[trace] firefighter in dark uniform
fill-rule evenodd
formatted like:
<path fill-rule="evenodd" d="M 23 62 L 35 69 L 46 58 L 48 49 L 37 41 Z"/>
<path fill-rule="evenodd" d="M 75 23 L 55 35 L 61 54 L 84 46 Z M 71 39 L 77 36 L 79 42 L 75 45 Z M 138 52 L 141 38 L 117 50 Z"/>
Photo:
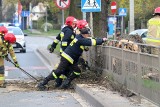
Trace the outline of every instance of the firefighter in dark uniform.
<path fill-rule="evenodd" d="M 62 30 L 62 31 L 56 38 L 52 44 L 49 50 L 50 50 L 50 53 L 52 53 L 56 47 L 59 41 L 61 42 L 61 48 L 62 47 L 60 51 L 60 53 L 64 51 L 66 48 L 75 37 L 75 35 L 77 32 L 79 34 L 80 31 L 79 30 L 83 28 L 88 27 L 88 23 L 84 20 L 78 20 L 76 21 L 74 17 L 69 16 L 69 17 L 66 18 L 66 24 L 65 26 Z M 67 77 L 72 71 L 68 68 L 66 72 L 66 74 L 62 75 L 57 79 L 56 79 L 55 83 L 55 87 L 59 87 L 62 83 L 63 80 L 67 78 Z M 64 41 L 66 41 L 67 39 L 67 46 L 63 46 L 62 43 L 64 43 Z M 72 29 L 72 32 L 74 32 L 75 32 L 75 34 L 74 33 L 73 34 L 72 36 L 71 36 L 67 34 L 72 34 L 67 32 L 71 32 Z M 73 23 L 72 25 L 68 24 L 67 26 L 67 23 L 70 21 L 74 22 Z M 58 66 L 58 64 L 56 64 L 55 68 L 59 67 Z M 75 27 L 76 31 L 73 31 L 73 30 Z M 61 33 L 63 32 L 64 32 L 66 33 Z M 64 34 L 64 36 L 61 35 Z M 74 25 L 76 24 L 77 26 Z M 74 36 L 74 38 L 72 37 Z M 71 72 L 68 72 L 69 71 Z"/>
<path fill-rule="evenodd" d="M 65 26 L 61 31 L 53 42 L 49 50 L 50 50 L 51 53 L 55 51 L 54 50 L 59 42 L 61 42 L 60 47 L 60 53 L 62 53 L 70 43 L 75 37 L 74 28 L 76 27 L 77 19 L 72 16 L 68 16 L 70 17 L 67 17 L 65 22 Z"/>
<path fill-rule="evenodd" d="M 107 38 L 99 39 L 94 39 L 88 38 L 90 35 L 90 30 L 89 28 L 85 28 L 80 30 L 81 34 L 77 35 L 75 38 L 65 50 L 61 55 L 61 58 L 60 63 L 58 67 L 55 71 L 50 73 L 43 81 L 39 83 L 37 88 L 40 90 L 45 90 L 46 86 L 44 85 L 47 85 L 50 80 L 54 80 L 58 78 L 59 78 L 60 75 L 65 73 L 67 68 L 68 68 L 68 67 L 72 69 L 74 71 L 67 77 L 69 78 L 65 79 L 61 86 L 61 88 L 68 88 L 69 84 L 70 86 L 71 81 L 80 76 L 81 71 L 77 65 L 77 63 L 84 49 L 84 46 L 101 45 L 105 40 L 106 42 Z"/>
<path fill-rule="evenodd" d="M 72 16 L 69 16 L 66 18 L 65 25 L 62 29 L 61 31 L 53 42 L 50 48 L 49 49 L 50 53 L 54 52 L 54 50 L 59 42 L 60 42 L 60 54 L 64 51 L 73 39 L 75 38 L 76 34 L 74 32 L 74 28 L 76 28 L 77 20 L 77 19 Z M 56 78 L 55 87 L 59 87 L 61 84 L 63 79 L 65 79 L 68 74 L 63 74 L 65 75 L 61 75 L 57 80 Z M 68 71 L 70 70 L 68 69 L 67 69 Z"/>
<path fill-rule="evenodd" d="M 16 67 L 19 67 L 19 65 L 16 58 L 12 45 L 12 44 L 16 42 L 16 39 L 14 35 L 15 34 L 9 33 L 6 34 L 6 31 L 1 32 L 2 29 L 0 27 L 0 87 L 5 88 L 5 78 L 4 73 L 5 75 L 4 68 L 4 59 L 8 60 L 7 59 L 8 57 L 8 53 L 10 53 L 10 55 L 12 58 L 14 62 Z"/>

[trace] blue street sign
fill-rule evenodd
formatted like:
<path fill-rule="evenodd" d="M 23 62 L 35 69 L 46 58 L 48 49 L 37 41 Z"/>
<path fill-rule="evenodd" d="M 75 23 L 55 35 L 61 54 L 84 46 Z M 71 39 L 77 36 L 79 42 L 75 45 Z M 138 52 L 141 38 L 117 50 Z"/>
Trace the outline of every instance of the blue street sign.
<path fill-rule="evenodd" d="M 119 16 L 126 16 L 127 14 L 127 9 L 125 8 L 119 8 L 119 11 L 118 12 Z"/>
<path fill-rule="evenodd" d="M 22 11 L 21 16 L 24 17 L 28 17 L 30 15 L 30 11 Z"/>
<path fill-rule="evenodd" d="M 116 22 L 117 18 L 115 17 L 108 17 L 108 25 L 109 29 L 108 33 L 108 37 L 113 37 L 113 33 L 116 32 L 114 30 L 115 24 L 114 23 Z"/>
<path fill-rule="evenodd" d="M 101 0 L 81 0 L 81 11 L 84 12 L 100 12 L 101 10 Z"/>

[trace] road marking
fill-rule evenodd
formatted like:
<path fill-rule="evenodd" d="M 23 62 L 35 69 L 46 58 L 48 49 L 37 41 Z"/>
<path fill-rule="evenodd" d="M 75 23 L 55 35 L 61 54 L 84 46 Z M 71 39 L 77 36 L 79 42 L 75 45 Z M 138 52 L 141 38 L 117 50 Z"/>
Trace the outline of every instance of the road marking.
<path fill-rule="evenodd" d="M 7 81 L 18 81 L 22 79 L 20 79 L 4 79 Z"/>
<path fill-rule="evenodd" d="M 27 70 L 44 70 L 49 69 L 47 67 L 43 66 L 33 66 L 29 67 L 22 67 L 22 69 Z M 5 66 L 5 68 L 7 71 L 19 69 L 19 68 L 9 66 Z"/>

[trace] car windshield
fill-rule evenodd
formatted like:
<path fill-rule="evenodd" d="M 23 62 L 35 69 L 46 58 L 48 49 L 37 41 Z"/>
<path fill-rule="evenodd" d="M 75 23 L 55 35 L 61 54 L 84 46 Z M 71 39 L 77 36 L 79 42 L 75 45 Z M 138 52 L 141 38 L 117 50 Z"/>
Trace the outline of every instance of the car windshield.
<path fill-rule="evenodd" d="M 149 33 L 147 31 L 145 32 L 140 36 L 143 38 L 147 37 L 147 33 Z"/>
<path fill-rule="evenodd" d="M 4 24 L 0 23 L 0 26 L 4 26 Z"/>
<path fill-rule="evenodd" d="M 133 31 L 128 35 L 136 35 L 136 34 L 140 36 L 142 37 L 140 38 L 145 38 L 147 36 L 148 30 L 146 29 L 141 29 Z"/>
<path fill-rule="evenodd" d="M 7 29 L 9 30 L 7 31 L 11 32 L 15 35 L 23 35 L 23 34 L 20 28 L 18 28 L 14 27 L 16 28 L 12 27 Z"/>

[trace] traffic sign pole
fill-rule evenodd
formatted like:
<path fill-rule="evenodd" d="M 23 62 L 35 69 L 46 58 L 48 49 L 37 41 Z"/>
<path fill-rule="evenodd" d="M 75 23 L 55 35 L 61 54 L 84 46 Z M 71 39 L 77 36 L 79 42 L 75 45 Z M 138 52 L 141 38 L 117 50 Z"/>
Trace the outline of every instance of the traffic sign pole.
<path fill-rule="evenodd" d="M 115 14 L 114 15 L 114 31 L 113 36 L 114 34 L 114 40 L 116 40 L 116 25 L 117 21 L 115 20 L 117 20 Z"/>
<path fill-rule="evenodd" d="M 61 29 L 63 27 L 64 23 L 64 10 L 69 7 L 70 3 L 70 0 L 57 0 L 55 1 L 57 6 L 57 7 L 61 9 L 62 11 L 62 22 Z"/>
<path fill-rule="evenodd" d="M 124 16 L 122 16 L 121 25 L 121 37 L 123 35 L 124 31 Z"/>
<path fill-rule="evenodd" d="M 91 33 L 92 37 L 94 37 L 94 36 L 93 33 L 94 35 L 93 30 L 93 15 L 91 11 L 90 14 L 90 21 Z"/>
<path fill-rule="evenodd" d="M 64 10 L 62 10 L 62 27 L 64 24 Z"/>
<path fill-rule="evenodd" d="M 116 2 L 114 1 L 112 2 L 111 3 L 111 11 L 113 15 L 114 13 L 114 31 L 113 36 L 114 34 L 114 40 L 116 40 L 116 15 L 115 17 L 116 13 L 116 8 L 117 10 L 116 6 Z"/>
<path fill-rule="evenodd" d="M 125 8 L 119 8 L 118 13 L 120 17 L 121 15 L 121 20 L 122 18 L 121 23 L 121 37 L 124 33 L 124 24 L 125 26 L 124 21 L 124 16 L 127 16 L 127 9 Z"/>

